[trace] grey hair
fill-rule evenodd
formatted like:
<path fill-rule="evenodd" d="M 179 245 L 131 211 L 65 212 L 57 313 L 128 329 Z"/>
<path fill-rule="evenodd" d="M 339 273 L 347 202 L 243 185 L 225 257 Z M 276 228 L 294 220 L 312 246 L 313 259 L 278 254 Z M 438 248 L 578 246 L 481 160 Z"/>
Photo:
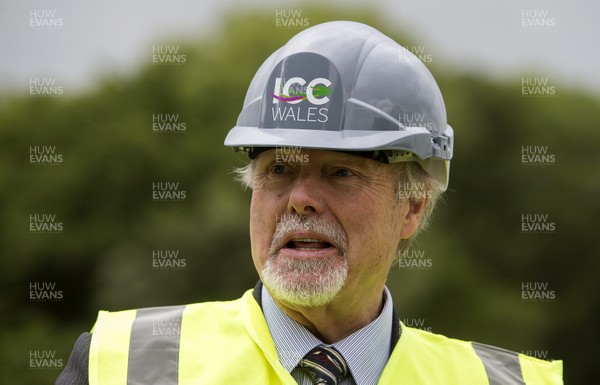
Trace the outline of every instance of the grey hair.
<path fill-rule="evenodd" d="M 444 189 L 435 179 L 426 172 L 418 162 L 414 161 L 408 161 L 391 164 L 397 169 L 397 176 L 396 198 L 399 203 L 405 200 L 417 204 L 425 201 L 426 206 L 425 211 L 415 232 L 411 237 L 400 241 L 397 250 L 397 259 L 399 259 L 401 254 L 405 251 L 409 249 L 415 237 L 429 226 L 431 217 L 434 210 L 443 193 Z"/>
<path fill-rule="evenodd" d="M 244 166 L 240 167 L 234 168 L 233 172 L 235 175 L 234 180 L 240 183 L 245 191 L 249 188 L 252 189 L 254 184 L 255 164 L 256 164 L 254 160 L 252 160 Z"/>
<path fill-rule="evenodd" d="M 421 167 L 419 163 L 415 161 L 393 163 L 390 165 L 396 169 L 397 177 L 397 182 L 395 193 L 397 201 L 400 202 L 407 200 L 412 203 L 420 203 L 425 201 L 426 206 L 424 214 L 418 227 L 414 234 L 409 238 L 401 240 L 397 248 L 397 259 L 401 253 L 409 249 L 414 238 L 429 225 L 431 216 L 437 203 L 440 199 L 443 192 L 443 187 Z M 255 161 L 251 161 L 247 165 L 234 169 L 235 180 L 239 182 L 244 189 L 253 188 L 254 183 L 255 165 Z"/>

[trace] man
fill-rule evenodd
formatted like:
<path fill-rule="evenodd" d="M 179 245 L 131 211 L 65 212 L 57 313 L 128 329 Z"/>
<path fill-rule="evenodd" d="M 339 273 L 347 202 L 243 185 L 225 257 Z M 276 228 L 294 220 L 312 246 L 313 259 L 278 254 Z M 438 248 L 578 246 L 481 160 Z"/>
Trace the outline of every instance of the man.
<path fill-rule="evenodd" d="M 562 384 L 562 362 L 547 362 L 485 345 L 456 340 L 407 327 L 400 322 L 384 282 L 398 255 L 409 247 L 411 239 L 425 225 L 439 195 L 447 188 L 454 133 L 446 123 L 446 112 L 440 90 L 426 67 L 409 52 L 373 28 L 354 22 L 330 22 L 300 32 L 264 62 L 251 83 L 238 121 L 225 140 L 225 145 L 247 152 L 252 162 L 237 172 L 242 183 L 252 189 L 250 228 L 252 257 L 261 281 L 238 300 L 115 312 L 101 312 L 91 334 L 82 334 L 57 384 L 437 384 Z"/>

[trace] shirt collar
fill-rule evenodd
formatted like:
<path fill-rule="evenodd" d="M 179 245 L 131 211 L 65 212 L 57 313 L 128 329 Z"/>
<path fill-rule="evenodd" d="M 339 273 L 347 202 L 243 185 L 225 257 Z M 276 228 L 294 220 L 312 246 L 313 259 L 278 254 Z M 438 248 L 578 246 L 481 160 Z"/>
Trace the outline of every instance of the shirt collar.
<path fill-rule="evenodd" d="M 287 371 L 291 373 L 301 360 L 310 350 L 319 345 L 334 346 L 343 356 L 357 385 L 376 383 L 383 371 L 389 358 L 392 333 L 393 307 L 392 299 L 388 289 L 384 286 L 384 306 L 379 316 L 372 322 L 345 338 L 331 345 L 322 342 L 299 323 L 286 315 L 276 304 L 264 286 L 261 293 L 262 297 L 263 312 L 281 363 Z"/>

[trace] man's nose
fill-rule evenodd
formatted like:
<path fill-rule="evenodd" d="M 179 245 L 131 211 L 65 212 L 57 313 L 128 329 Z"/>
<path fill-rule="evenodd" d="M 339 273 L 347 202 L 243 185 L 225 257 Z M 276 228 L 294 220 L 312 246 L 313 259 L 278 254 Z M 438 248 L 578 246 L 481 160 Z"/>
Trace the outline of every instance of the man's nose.
<path fill-rule="evenodd" d="M 294 181 L 291 190 L 288 203 L 288 211 L 291 213 L 295 213 L 300 215 L 317 214 L 322 212 L 323 206 L 322 193 L 323 193 L 318 176 L 314 175 L 308 175 L 304 173 L 301 173 Z"/>

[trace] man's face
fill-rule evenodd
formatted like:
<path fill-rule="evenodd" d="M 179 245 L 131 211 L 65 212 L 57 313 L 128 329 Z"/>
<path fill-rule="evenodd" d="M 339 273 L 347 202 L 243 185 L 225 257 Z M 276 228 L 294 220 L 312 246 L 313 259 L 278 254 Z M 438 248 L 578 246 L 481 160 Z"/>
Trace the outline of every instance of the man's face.
<path fill-rule="evenodd" d="M 257 157 L 251 206 L 250 229 L 253 261 L 265 286 L 277 300 L 294 307 L 311 307 L 327 305 L 334 300 L 357 301 L 375 291 L 381 292 L 401 238 L 410 237 L 416 227 L 415 219 L 411 218 L 409 202 L 397 202 L 395 195 L 397 177 L 392 166 L 364 157 L 335 151 L 305 150 L 293 155 L 276 150 L 268 150 Z"/>

